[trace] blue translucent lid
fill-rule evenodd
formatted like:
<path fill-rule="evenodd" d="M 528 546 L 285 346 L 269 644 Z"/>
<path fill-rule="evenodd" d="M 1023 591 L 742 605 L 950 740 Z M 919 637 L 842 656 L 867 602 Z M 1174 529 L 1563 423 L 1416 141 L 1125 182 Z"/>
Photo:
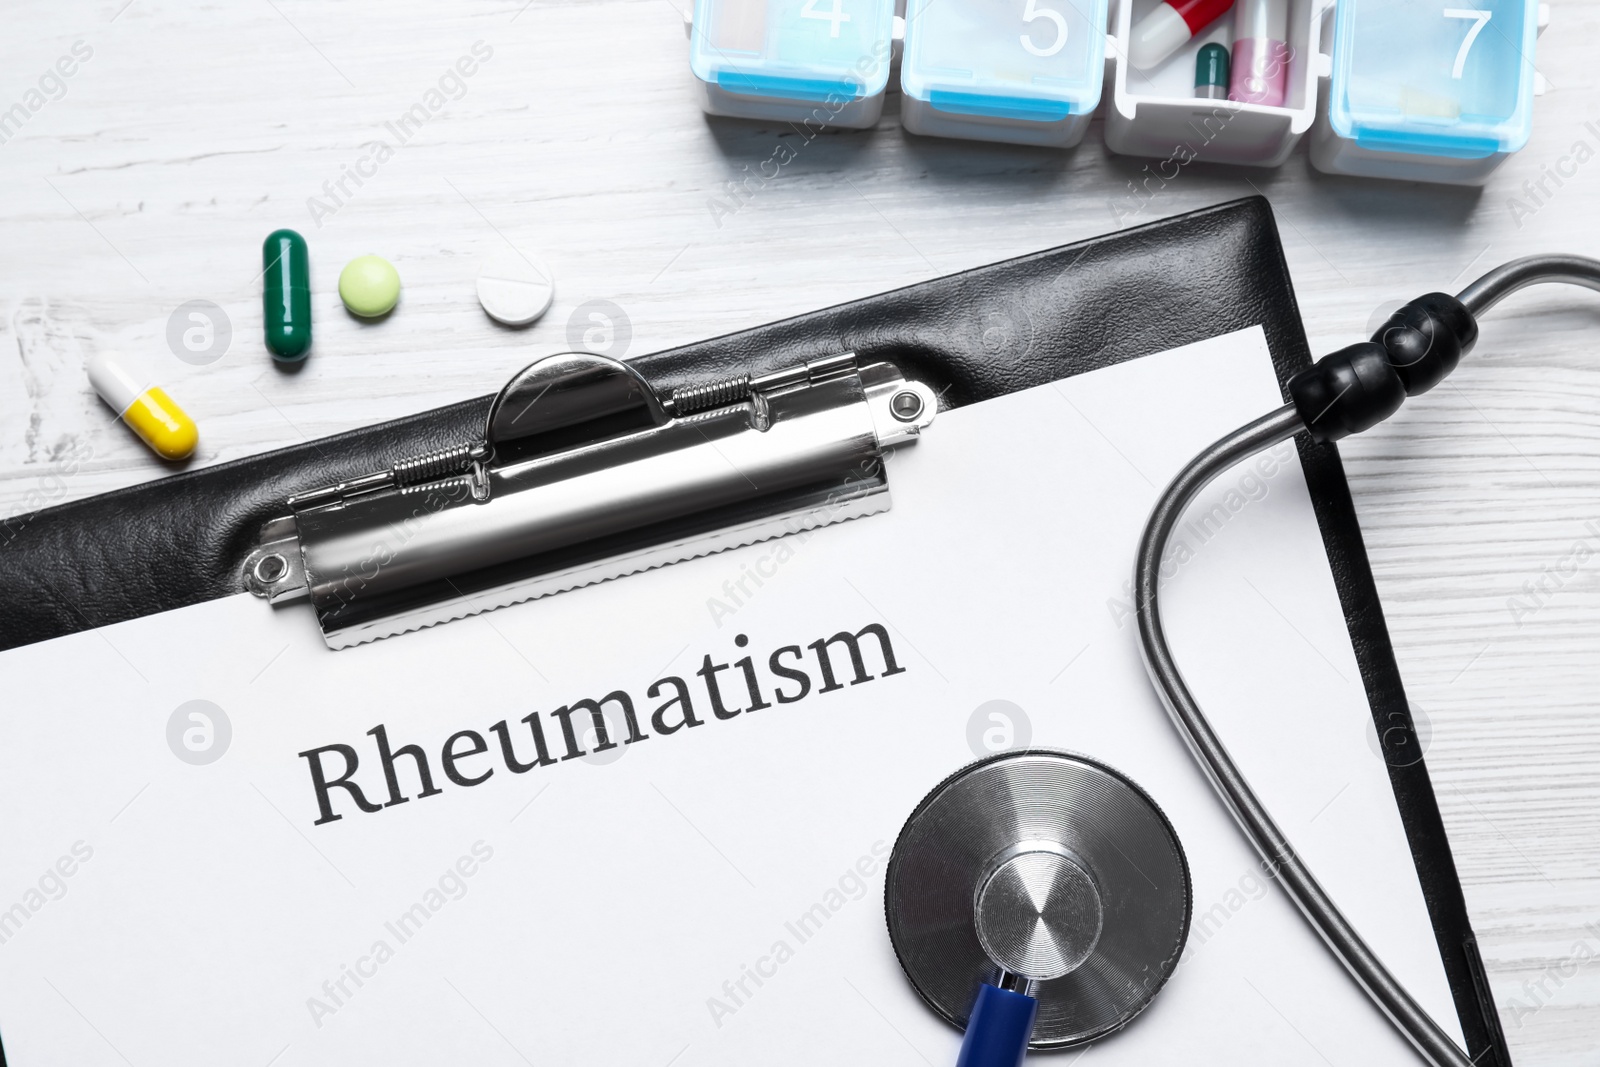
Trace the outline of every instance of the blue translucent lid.
<path fill-rule="evenodd" d="M 905 93 L 943 112 L 1046 122 L 1095 110 L 1103 89 L 1107 0 L 909 0 L 901 82 Z"/>
<path fill-rule="evenodd" d="M 1534 74 L 1533 58 L 1537 28 L 1537 0 L 1454 0 L 1435 6 L 1391 0 L 1337 0 L 1330 103 L 1330 124 L 1339 135 L 1374 150 L 1473 160 L 1522 148 L 1530 137 Z"/>
<path fill-rule="evenodd" d="M 690 65 L 696 77 L 727 92 L 762 98 L 841 103 L 876 95 L 886 88 L 891 56 L 894 0 L 695 0 Z"/>

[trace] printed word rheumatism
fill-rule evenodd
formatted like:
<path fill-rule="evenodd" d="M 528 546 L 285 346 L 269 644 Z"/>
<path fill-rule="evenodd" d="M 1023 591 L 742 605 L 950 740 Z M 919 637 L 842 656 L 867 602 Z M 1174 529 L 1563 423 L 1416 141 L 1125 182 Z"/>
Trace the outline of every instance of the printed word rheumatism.
<path fill-rule="evenodd" d="M 778 648 L 765 658 L 765 672 L 750 653 L 729 663 L 718 663 L 707 653 L 695 675 L 698 685 L 672 674 L 656 680 L 644 692 L 649 701 L 663 701 L 648 713 L 626 690 L 616 689 L 599 698 L 580 698 L 546 713 L 535 711 L 521 719 L 517 730 L 504 718 L 484 732 L 466 729 L 451 734 L 438 749 L 437 765 L 446 783 L 469 788 L 488 782 L 501 768 L 514 776 L 565 761 L 705 725 L 709 721 L 730 721 L 745 715 L 844 689 L 846 684 L 858 685 L 907 671 L 897 660 L 886 628 L 872 622 L 851 633 L 847 629 L 803 646 L 794 644 Z M 401 783 L 402 756 L 408 762 L 421 799 L 443 793 L 427 753 L 415 743 L 393 746 L 382 723 L 367 731 L 376 748 L 366 765 L 379 764 L 389 798 L 380 804 L 372 773 L 364 786 L 357 778 L 362 758 L 353 745 L 329 744 L 297 754 L 307 760 L 319 812 L 313 826 L 338 821 L 347 812 L 373 813 L 411 801 Z M 584 714 L 592 725 L 593 750 L 586 750 L 581 741 Z M 627 734 L 620 742 L 611 736 L 611 724 L 621 722 Z M 495 738 L 500 761 L 497 767 L 486 732 Z M 744 650 L 750 638 L 739 633 L 733 643 Z M 335 811 L 336 795 L 345 811 Z M 872 671 L 881 662 L 881 674 Z"/>

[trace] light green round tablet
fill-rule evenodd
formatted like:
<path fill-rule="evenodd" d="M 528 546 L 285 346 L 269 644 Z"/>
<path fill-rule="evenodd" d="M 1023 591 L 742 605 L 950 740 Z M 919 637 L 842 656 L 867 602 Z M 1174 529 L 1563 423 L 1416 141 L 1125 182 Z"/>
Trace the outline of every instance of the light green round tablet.
<path fill-rule="evenodd" d="M 400 278 L 394 266 L 380 256 L 369 254 L 352 259 L 340 273 L 338 288 L 341 299 L 348 310 L 357 316 L 372 318 L 386 314 L 396 305 L 400 292 Z"/>

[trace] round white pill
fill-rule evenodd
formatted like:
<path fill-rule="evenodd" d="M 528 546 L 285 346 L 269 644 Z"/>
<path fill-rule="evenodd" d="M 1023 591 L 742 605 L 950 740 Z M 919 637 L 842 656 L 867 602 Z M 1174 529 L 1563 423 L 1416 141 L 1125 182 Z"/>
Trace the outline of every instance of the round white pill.
<path fill-rule="evenodd" d="M 496 321 L 512 326 L 526 326 L 542 316 L 552 304 L 554 295 L 553 275 L 541 260 L 507 249 L 490 257 L 481 267 L 476 284 L 477 297 L 485 312 Z"/>

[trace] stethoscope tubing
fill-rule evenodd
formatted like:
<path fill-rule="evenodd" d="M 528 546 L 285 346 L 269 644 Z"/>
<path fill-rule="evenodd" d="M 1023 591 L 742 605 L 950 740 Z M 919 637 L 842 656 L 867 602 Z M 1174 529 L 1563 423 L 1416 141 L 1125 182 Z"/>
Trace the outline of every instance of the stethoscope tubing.
<path fill-rule="evenodd" d="M 1432 1067 L 1473 1067 L 1473 1060 L 1441 1029 L 1378 958 L 1323 889 L 1255 793 L 1197 703 L 1174 660 L 1164 632 L 1159 601 L 1160 566 L 1167 545 L 1186 508 L 1202 490 L 1226 470 L 1262 450 L 1308 429 L 1307 416 L 1291 403 L 1219 439 L 1194 458 L 1161 494 L 1141 536 L 1135 568 L 1135 605 L 1141 654 L 1149 675 L 1169 715 L 1215 789 L 1271 871 L 1320 936 L 1375 1003 Z M 1524 257 L 1499 266 L 1472 283 L 1455 298 L 1474 321 L 1513 293 L 1537 283 L 1561 282 L 1600 291 L 1600 259 L 1555 254 Z M 1370 421 L 1377 422 L 1393 412 L 1393 407 Z M 1322 413 L 1309 416 L 1316 423 Z"/>
<path fill-rule="evenodd" d="M 1323 889 L 1251 787 L 1194 698 L 1174 660 L 1164 631 L 1159 602 L 1160 565 L 1168 542 L 1186 508 L 1206 486 L 1237 463 L 1305 429 L 1297 408 L 1288 404 L 1213 443 L 1190 462 L 1160 496 L 1140 539 L 1134 580 L 1140 649 L 1146 668 L 1172 720 L 1216 790 L 1262 858 L 1323 940 L 1395 1025 L 1433 1067 L 1473 1067 L 1471 1060 L 1439 1027 L 1379 959 Z"/>

